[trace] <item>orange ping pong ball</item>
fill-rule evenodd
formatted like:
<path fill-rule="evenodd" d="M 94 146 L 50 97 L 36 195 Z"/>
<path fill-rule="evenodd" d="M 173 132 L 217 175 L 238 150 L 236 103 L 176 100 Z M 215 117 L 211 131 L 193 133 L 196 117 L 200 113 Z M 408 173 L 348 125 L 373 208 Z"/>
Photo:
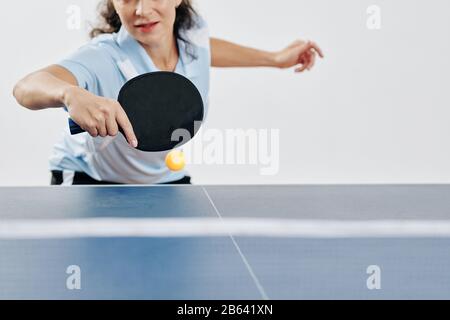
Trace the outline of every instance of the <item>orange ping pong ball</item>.
<path fill-rule="evenodd" d="M 172 150 L 166 157 L 165 161 L 168 168 L 172 171 L 180 171 L 184 169 L 186 163 L 184 154 L 182 151 L 178 150 Z"/>

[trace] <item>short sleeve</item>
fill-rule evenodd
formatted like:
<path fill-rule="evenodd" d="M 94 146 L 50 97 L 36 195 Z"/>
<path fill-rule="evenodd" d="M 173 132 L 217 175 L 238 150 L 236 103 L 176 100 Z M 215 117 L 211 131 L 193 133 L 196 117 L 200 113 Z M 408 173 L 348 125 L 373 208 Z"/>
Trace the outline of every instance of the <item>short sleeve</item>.
<path fill-rule="evenodd" d="M 89 91 L 94 92 L 95 90 L 95 76 L 92 70 L 89 69 L 89 66 L 94 55 L 93 48 L 90 48 L 90 46 L 84 46 L 78 50 L 68 57 L 58 62 L 58 65 L 70 71 L 74 76 L 77 80 L 78 86 Z"/>
<path fill-rule="evenodd" d="M 70 60 L 62 60 L 57 64 L 63 67 L 72 73 L 77 80 L 78 84 L 78 86 L 82 88 L 90 91 L 93 89 L 94 85 L 94 77 L 90 71 L 80 63 L 76 61 Z"/>
<path fill-rule="evenodd" d="M 58 63 L 58 65 L 62 66 L 72 73 L 77 80 L 79 86 L 95 94 L 99 94 L 98 79 L 102 74 L 104 66 L 108 59 L 96 45 L 89 44 L 82 47 L 72 54 Z"/>

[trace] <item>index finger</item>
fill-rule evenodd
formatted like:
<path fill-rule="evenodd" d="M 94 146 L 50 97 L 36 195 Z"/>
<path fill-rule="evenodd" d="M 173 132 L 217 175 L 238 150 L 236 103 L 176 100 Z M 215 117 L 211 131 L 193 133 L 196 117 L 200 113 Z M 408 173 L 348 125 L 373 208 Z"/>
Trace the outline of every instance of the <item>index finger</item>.
<path fill-rule="evenodd" d="M 116 120 L 118 124 L 122 130 L 128 142 L 133 148 L 137 148 L 138 144 L 137 138 L 134 132 L 133 127 L 127 115 L 121 106 L 120 106 L 116 116 Z"/>
<path fill-rule="evenodd" d="M 314 42 L 309 42 L 309 45 L 310 49 L 314 49 L 319 55 L 322 58 L 324 58 L 324 56 L 323 52 L 319 46 Z"/>

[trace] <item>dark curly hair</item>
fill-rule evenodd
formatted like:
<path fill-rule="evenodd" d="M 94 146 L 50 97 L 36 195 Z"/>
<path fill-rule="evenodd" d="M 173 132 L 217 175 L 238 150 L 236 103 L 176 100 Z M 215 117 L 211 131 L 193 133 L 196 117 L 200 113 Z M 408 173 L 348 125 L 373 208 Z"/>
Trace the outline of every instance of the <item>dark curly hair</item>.
<path fill-rule="evenodd" d="M 196 19 L 197 13 L 194 8 L 191 0 L 183 0 L 176 10 L 176 17 L 174 27 L 174 34 L 176 38 L 187 44 L 186 49 L 191 57 L 195 58 L 195 55 L 188 40 L 184 38 L 181 33 L 182 30 L 188 30 L 196 27 Z M 90 33 L 90 37 L 93 38 L 102 34 L 115 33 L 119 31 L 122 25 L 122 23 L 114 7 L 112 0 L 102 0 L 99 6 L 99 11 L 101 20 L 98 26 L 94 27 Z"/>

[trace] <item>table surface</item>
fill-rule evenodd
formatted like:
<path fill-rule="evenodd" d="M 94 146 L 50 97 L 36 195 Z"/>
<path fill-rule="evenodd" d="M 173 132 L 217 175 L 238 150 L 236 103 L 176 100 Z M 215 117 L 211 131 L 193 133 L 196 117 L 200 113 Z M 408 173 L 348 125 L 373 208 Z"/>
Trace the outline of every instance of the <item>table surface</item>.
<path fill-rule="evenodd" d="M 279 185 L 275 186 L 185 186 L 69 187 L 0 187 L 0 299 L 330 299 L 450 299 L 450 185 L 359 185 L 321 186 Z M 80 284 L 80 288 L 73 288 L 73 284 Z"/>

